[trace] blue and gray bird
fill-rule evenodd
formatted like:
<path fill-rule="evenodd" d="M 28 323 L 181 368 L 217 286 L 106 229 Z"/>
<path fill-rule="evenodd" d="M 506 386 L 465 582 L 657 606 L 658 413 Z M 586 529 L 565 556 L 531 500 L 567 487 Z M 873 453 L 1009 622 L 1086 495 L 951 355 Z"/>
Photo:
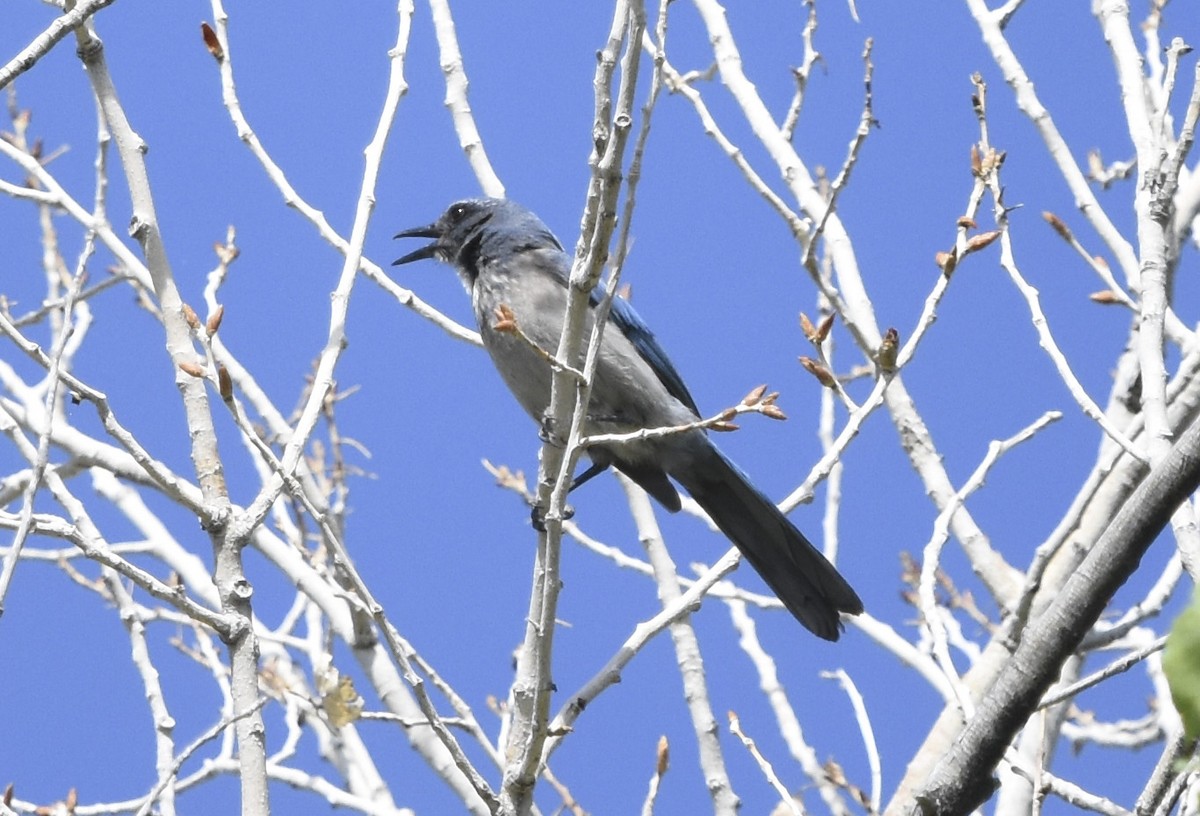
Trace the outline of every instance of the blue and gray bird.
<path fill-rule="evenodd" d="M 453 265 L 469 293 L 483 342 L 502 378 L 524 409 L 537 421 L 542 421 L 550 400 L 552 372 L 547 360 L 528 344 L 530 340 L 551 355 L 558 347 L 565 315 L 571 259 L 545 224 L 535 214 L 509 200 L 482 198 L 454 202 L 434 224 L 400 232 L 396 237 L 432 238 L 433 242 L 395 261 L 395 265 L 431 258 Z M 671 479 L 681 484 L 746 558 L 793 615 L 816 636 L 835 641 L 841 632 L 839 613 L 861 614 L 862 602 L 844 578 L 738 467 L 727 459 L 700 429 L 636 441 L 587 448 L 593 466 L 574 481 L 573 487 L 611 466 L 624 473 L 672 513 L 681 509 L 681 499 Z M 626 433 L 645 428 L 672 427 L 697 421 L 701 415 L 680 376 L 646 324 L 626 301 L 615 299 L 606 326 L 588 408 L 587 434 Z M 499 308 L 508 308 L 524 337 L 495 327 Z M 600 298 L 593 292 L 586 333 Z"/>

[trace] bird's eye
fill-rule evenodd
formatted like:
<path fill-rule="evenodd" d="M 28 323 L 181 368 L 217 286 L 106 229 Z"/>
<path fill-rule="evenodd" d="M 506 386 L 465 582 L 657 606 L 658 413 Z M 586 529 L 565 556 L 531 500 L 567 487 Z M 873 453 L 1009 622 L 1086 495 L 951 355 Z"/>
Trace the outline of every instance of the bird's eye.
<path fill-rule="evenodd" d="M 467 212 L 467 208 L 466 204 L 460 203 L 452 206 L 448 213 L 452 221 L 460 221 Z"/>

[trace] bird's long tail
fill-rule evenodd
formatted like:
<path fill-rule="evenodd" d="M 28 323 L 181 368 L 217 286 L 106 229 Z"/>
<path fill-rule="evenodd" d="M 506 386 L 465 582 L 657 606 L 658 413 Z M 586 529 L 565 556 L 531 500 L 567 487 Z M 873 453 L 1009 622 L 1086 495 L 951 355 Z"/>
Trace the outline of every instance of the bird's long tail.
<path fill-rule="evenodd" d="M 791 613 L 811 632 L 825 640 L 837 640 L 841 630 L 839 612 L 858 614 L 864 610 L 861 600 L 843 577 L 770 500 L 755 488 L 746 476 L 705 438 L 705 444 L 698 447 L 689 467 L 678 468 L 671 475 L 683 485 L 719 528 L 737 547 Z"/>

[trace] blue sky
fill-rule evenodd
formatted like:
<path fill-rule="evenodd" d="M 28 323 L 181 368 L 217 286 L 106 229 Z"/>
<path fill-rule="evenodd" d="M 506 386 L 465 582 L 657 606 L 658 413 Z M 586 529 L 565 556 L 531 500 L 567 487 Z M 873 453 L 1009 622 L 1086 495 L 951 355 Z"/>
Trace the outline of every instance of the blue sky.
<path fill-rule="evenodd" d="M 371 453 L 352 452 L 347 547 L 395 622 L 495 731 L 485 700 L 506 695 L 525 610 L 535 536 L 520 500 L 495 486 L 481 459 L 535 473 L 538 435 L 477 348 L 453 339 L 361 278 L 351 300 L 348 347 L 336 374 L 339 387 L 359 389 L 338 406 L 339 430 Z M 1086 299 L 1102 285 L 1040 219 L 1043 209 L 1059 213 L 1094 252 L 1101 252 L 1027 119 L 1017 110 L 964 5 L 858 4 L 859 23 L 843 3 L 822 2 L 816 42 L 824 60 L 813 72 L 795 142 L 807 166 L 837 172 L 861 112 L 863 40 L 873 37 L 875 128 L 838 204 L 881 325 L 911 334 L 971 190 L 969 147 L 978 137 L 969 76 L 978 70 L 988 83 L 991 139 L 1008 153 L 1003 174 L 1018 263 L 1040 294 L 1053 332 L 1086 390 L 1103 405 L 1131 318 Z M 786 496 L 821 455 L 815 431 L 822 391 L 795 361 L 809 351 L 796 314 L 815 314 L 815 294 L 787 229 L 704 133 L 685 100 L 664 94 L 655 115 L 623 279 L 704 411 L 719 411 L 764 381 L 781 392 L 786 424 L 750 417 L 718 441 L 769 496 Z M 144 141 L 167 251 L 184 298 L 199 306 L 215 243 L 234 224 L 242 253 L 220 295 L 227 309 L 220 335 L 285 413 L 295 406 L 327 332 L 329 300 L 342 260 L 282 199 L 238 137 L 222 106 L 218 72 L 198 33 L 208 5 L 119 0 L 96 17 L 122 102 Z M 968 506 L 995 546 L 1020 570 L 1056 524 L 1091 466 L 1100 437 L 1055 375 L 994 247 L 964 261 L 918 355 L 903 375 L 957 485 L 967 478 L 994 439 L 1007 437 L 1053 408 L 1066 418 L 1006 456 Z M 151 726 L 118 616 L 49 564 L 22 564 L 0 621 L 0 784 L 14 781 L 19 799 L 47 803 L 77 786 L 83 802 L 132 799 L 153 784 Z M 241 101 L 256 132 L 298 191 L 348 235 L 367 145 L 383 98 L 396 15 L 386 4 L 230 4 L 232 49 Z M 612 16 L 607 4 L 460 4 L 454 8 L 477 125 L 508 195 L 536 211 L 569 247 L 575 240 L 588 177 L 595 58 Z M 553 766 L 590 813 L 630 813 L 640 806 L 660 733 L 673 744 L 660 813 L 700 812 L 708 807 L 669 638 L 660 636 L 580 719 Z M 942 705 L 926 683 L 851 627 L 839 645 L 817 642 L 782 611 L 756 611 L 758 627 L 820 758 L 833 757 L 865 788 L 868 770 L 844 694 L 818 672 L 844 667 L 859 684 L 881 746 L 886 799 Z M 881 410 L 844 454 L 839 565 L 873 614 L 914 640 L 916 612 L 901 599 L 900 552 L 920 553 L 937 515 Z M 434 219 L 451 200 L 479 193 L 451 126 L 428 7 L 418 5 L 405 73 L 409 84 L 385 156 L 366 254 L 384 267 L 405 251 L 390 236 Z M 1093 147 L 1108 160 L 1132 158 L 1110 55 L 1086 4 L 1027 4 L 1007 33 L 1078 161 Z M 94 301 L 95 321 L 74 372 L 108 394 L 121 420 L 178 473 L 191 474 L 183 415 L 159 327 L 119 286 Z M 657 604 L 652 583 L 566 542 L 555 682 L 564 695 L 590 677 Z M 67 40 L 16 82 L 19 105 L 33 110 L 32 134 L 68 149 L 50 168 L 82 202 L 92 200 L 95 118 L 87 81 Z M 722 604 L 709 600 L 695 617 L 718 721 L 733 709 L 788 782 L 800 785 Z M 764 0 L 727 9 L 748 73 L 777 118 L 791 101 L 806 11 L 800 4 Z M 399 803 L 420 813 L 455 812 L 456 802 L 389 725 L 361 726 Z M 0 198 L 0 292 L 28 308 L 42 298 L 35 208 Z M 1061 775 L 1129 807 L 1159 753 L 1088 747 L 1055 767 Z M 179 744 L 186 744 L 219 716 L 211 678 L 172 652 L 168 627 L 158 623 L 151 640 L 171 677 Z M 597 539 L 642 555 L 616 482 L 604 477 L 572 498 L 580 525 Z M 470 305 L 452 271 L 430 262 L 391 269 L 394 279 L 460 322 L 471 323 Z M 10 0 L 0 12 L 0 55 L 6 61 L 54 19 L 54 9 L 33 0 Z M 672 5 L 668 56 L 681 70 L 706 69 L 713 60 L 696 10 Z M 717 80 L 699 85 L 720 123 L 778 193 L 787 192 Z M 659 516 L 677 564 L 716 561 L 728 545 L 690 518 Z M 1102 718 L 1141 717 L 1152 688 L 1139 669 L 1086 699 Z M 725 734 L 722 745 L 745 813 L 766 813 L 777 800 L 736 740 Z M 216 412 L 234 502 L 249 503 L 259 483 L 231 422 Z M 294 595 L 268 563 L 248 555 L 257 615 L 277 623 Z M 187 514 L 151 496 L 176 536 L 201 558 L 211 559 L 207 538 Z M 1162 570 L 1173 544 L 1164 536 L 1114 606 L 1122 610 Z M 237 786 L 227 778 L 180 801 L 188 811 L 229 809 Z M 1178 274 L 1175 307 L 1185 324 L 1195 322 L 1194 248 Z M 1132 234 L 1131 182 L 1099 194 L 1118 227 Z M 1164 34 L 1200 42 L 1197 21 L 1178 2 L 1167 8 Z M 991 611 L 954 543 L 946 548 L 946 569 Z M 274 787 L 277 812 L 322 812 L 319 799 Z M 824 492 L 792 517 L 820 545 Z M 83 242 L 77 225 L 58 217 L 63 254 L 71 263 Z M 109 209 L 119 229 L 129 217 L 124 185 L 114 180 Z M 837 359 L 846 368 L 863 360 L 839 329 Z M 1187 61 L 1173 109 L 1180 117 L 1193 64 Z M 134 532 L 114 516 L 105 534 L 116 542 Z M 97 427 L 86 404 L 70 410 L 81 428 Z M 327 773 L 307 744 L 298 765 Z M 0 445 L 5 474 L 19 465 L 12 447 Z M 761 592 L 761 581 L 743 566 L 736 581 Z M 30 374 L 11 344 L 0 356 Z M 18 169 L 0 162 L 0 179 L 20 181 Z M 859 380 L 848 389 L 860 401 L 871 386 Z M 546 813 L 558 803 L 547 789 L 538 800 Z M 977 625 L 964 621 L 966 635 L 984 642 Z M 334 663 L 354 665 L 340 645 Z M 93 261 L 94 280 L 112 258 Z"/>

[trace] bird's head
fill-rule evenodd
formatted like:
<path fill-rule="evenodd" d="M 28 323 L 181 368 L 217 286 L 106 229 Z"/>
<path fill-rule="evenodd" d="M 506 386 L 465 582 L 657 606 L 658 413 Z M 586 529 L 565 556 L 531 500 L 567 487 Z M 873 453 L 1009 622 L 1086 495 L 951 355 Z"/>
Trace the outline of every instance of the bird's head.
<path fill-rule="evenodd" d="M 411 252 L 394 261 L 393 266 L 429 258 L 434 258 L 454 265 L 472 281 L 477 274 L 477 265 L 481 252 L 488 248 L 491 252 L 512 251 L 551 246 L 561 250 L 561 246 L 541 220 L 522 206 L 506 199 L 488 198 L 457 200 L 432 224 L 405 230 L 395 234 L 395 238 L 417 237 L 434 239 L 432 243 Z"/>
<path fill-rule="evenodd" d="M 396 233 L 395 238 L 417 237 L 435 239 L 432 243 L 413 251 L 394 261 L 392 265 L 399 265 L 422 259 L 435 258 L 448 263 L 455 263 L 463 247 L 474 238 L 478 238 L 482 227 L 490 221 L 504 202 L 499 199 L 468 199 L 455 202 L 434 222 L 426 226 L 412 228 Z"/>

